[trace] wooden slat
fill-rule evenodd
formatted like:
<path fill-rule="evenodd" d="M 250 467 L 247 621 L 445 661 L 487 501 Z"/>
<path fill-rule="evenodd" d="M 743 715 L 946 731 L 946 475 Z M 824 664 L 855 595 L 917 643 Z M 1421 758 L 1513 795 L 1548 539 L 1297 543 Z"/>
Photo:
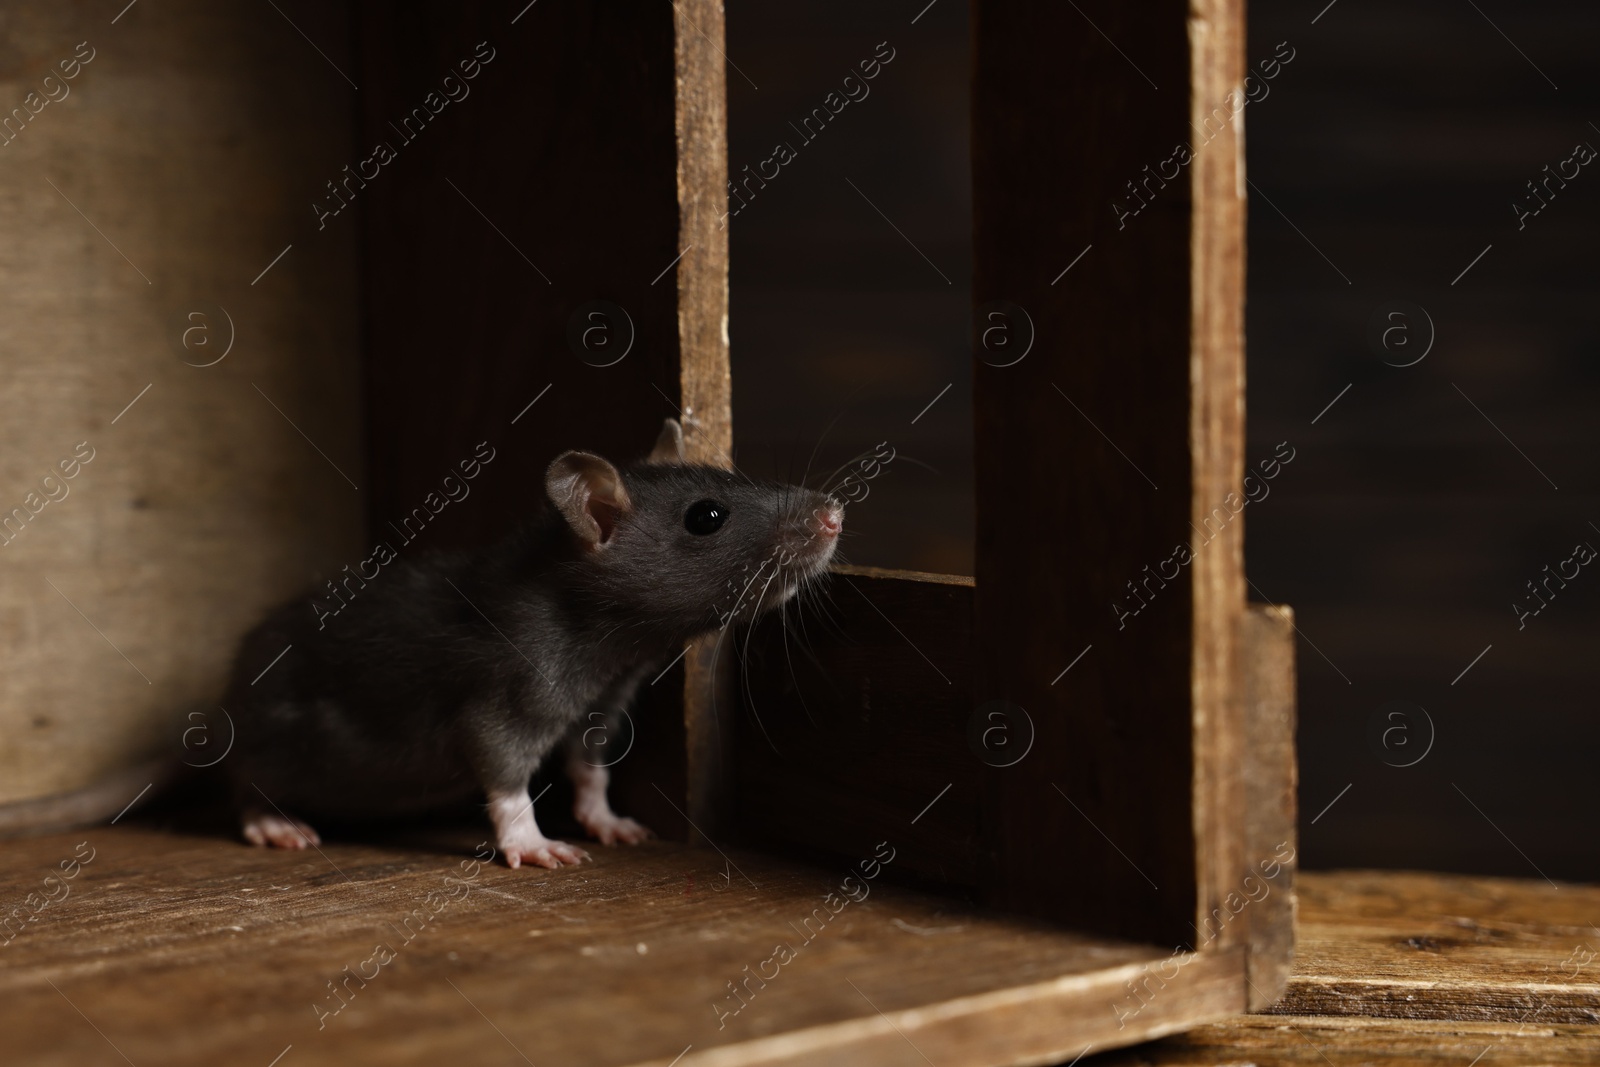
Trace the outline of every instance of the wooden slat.
<path fill-rule="evenodd" d="M 762 622 L 744 654 L 739 724 L 739 790 L 735 805 L 741 840 L 773 846 L 798 846 L 848 857 L 889 836 L 897 842 L 896 871 L 916 873 L 951 888 L 976 889 L 990 850 L 981 839 L 979 817 L 985 767 L 970 744 L 972 580 L 841 565 L 824 586 L 821 605 Z"/>
<path fill-rule="evenodd" d="M 1298 873 L 1299 943 L 1287 994 L 1267 1015 L 1242 1017 L 1136 1049 L 1085 1060 L 1085 1064 L 1123 1065 L 1324 1064 L 1368 1063 L 1392 1067 L 1456 1064 L 1587 1064 L 1600 1062 L 1600 938 L 1593 923 L 1600 914 L 1600 887 L 1451 875 L 1361 871 Z"/>
<path fill-rule="evenodd" d="M 1536 1064 L 1551 1067 L 1600 1063 L 1600 1029 L 1586 1027 L 1532 1023 L 1522 1026 L 1499 1023 L 1438 1023 L 1272 1016 L 1239 1018 L 1133 1049 L 1085 1058 L 1080 1067 L 1241 1067 L 1258 1064 L 1279 1067 L 1323 1067 L 1359 1064 L 1374 1067 L 1466 1067 L 1477 1062 L 1487 1067 Z"/>
<path fill-rule="evenodd" d="M 724 219 L 727 201 L 727 114 L 723 6 L 718 0 L 678 0 L 674 3 L 675 113 L 679 258 L 676 269 L 678 300 L 679 373 L 685 440 L 692 461 L 728 465 L 732 441 L 728 322 L 728 232 Z"/>
<path fill-rule="evenodd" d="M 1241 1009 L 1237 951 L 1185 958 L 1142 1011 L 1119 1021 L 1112 1005 L 1128 996 L 1124 985 L 1165 964 L 1163 949 L 1056 930 L 1037 922 L 984 916 L 890 884 L 881 872 L 862 899 L 819 921 L 813 913 L 841 884 L 846 868 L 807 868 L 737 851 L 728 855 L 664 843 L 596 851 L 594 864 L 552 872 L 485 866 L 464 878 L 460 864 L 484 831 L 442 834 L 408 849 L 327 842 L 318 852 L 267 852 L 226 840 L 124 825 L 10 843 L 0 884 L 0 901 L 69 888 L 5 947 L 0 992 L 7 1060 L 48 1067 L 130 1061 L 137 1064 L 270 1063 L 291 1046 L 283 1064 L 492 1062 L 588 1065 L 901 1064 L 975 1065 L 1069 1060 L 1086 1046 L 1137 1040 Z M 75 855 L 90 858 L 70 881 L 44 886 L 43 878 Z M 781 941 L 798 949 L 788 964 L 763 967 Z M 756 973 L 742 1002 L 728 988 Z M 395 954 L 389 963 L 370 964 L 380 943 Z M 449 904 L 427 900 L 436 891 L 461 896 Z M 811 941 L 796 930 L 812 916 Z M 350 982 L 341 1000 L 328 984 Z"/>
<path fill-rule="evenodd" d="M 1196 938 L 1196 924 L 1234 891 L 1243 862 L 1237 770 L 1240 723 L 1234 631 L 1242 603 L 1238 528 L 1203 549 L 1192 525 L 1239 485 L 1241 245 L 1237 145 L 1227 130 L 1158 189 L 1136 215 L 1119 218 L 1113 200 L 1137 206 L 1127 186 L 1158 170 L 1237 76 L 1242 12 L 1236 0 L 1142 4 L 1039 5 L 1018 0 L 980 0 L 974 6 L 976 115 L 974 127 L 975 304 L 1006 300 L 1025 309 L 1037 337 L 1026 359 L 1006 367 L 975 363 L 977 507 L 976 700 L 1007 699 L 1025 708 L 1038 726 L 1035 754 L 996 778 L 987 829 L 999 848 L 988 891 L 1007 905 L 1176 944 Z M 1178 543 L 1194 543 L 1196 562 L 1155 578 Z M 1223 932 L 1219 945 L 1243 936 L 1238 927 Z"/>
<path fill-rule="evenodd" d="M 1272 1010 L 1289 1014 L 1355 1015 L 1549 1025 L 1600 1021 L 1600 887 L 1516 880 L 1440 875 L 1353 872 L 1301 875 L 1298 956 L 1287 994 Z"/>
<path fill-rule="evenodd" d="M 1166 963 L 1163 958 L 967 997 L 905 1011 L 886 1011 L 877 1016 L 803 1030 L 684 1057 L 685 1067 L 743 1067 L 748 1064 L 793 1067 L 831 1067 L 838 1064 L 914 1067 L 932 1062 L 958 1067 L 1065 1062 L 1092 1050 L 1146 1040 L 1193 1026 L 1194 1021 L 1224 1015 L 1238 1004 L 1237 973 L 1242 963 L 1237 949 L 1192 957 L 1136 1020 L 1121 1023 L 1105 1008 L 1128 996 L 1125 986 Z M 671 1067 L 657 1060 L 650 1067 Z"/>
<path fill-rule="evenodd" d="M 1242 696 L 1245 741 L 1239 765 L 1244 806 L 1244 868 L 1239 881 L 1251 902 L 1247 907 L 1248 935 L 1247 999 L 1251 1010 L 1263 1009 L 1279 998 L 1286 988 L 1294 955 L 1298 853 L 1296 814 L 1297 780 L 1295 750 L 1295 635 L 1292 612 L 1286 607 L 1251 604 L 1241 617 L 1240 656 L 1243 675 Z"/>
<path fill-rule="evenodd" d="M 1197 899 L 1197 922 L 1202 923 L 1243 891 L 1242 880 L 1258 859 L 1246 855 L 1245 822 L 1250 816 L 1242 768 L 1246 743 L 1237 639 L 1245 602 L 1243 460 L 1244 424 L 1244 354 L 1243 350 L 1245 186 L 1243 112 L 1234 120 L 1232 104 L 1244 105 L 1244 0 L 1195 0 L 1189 5 L 1188 138 L 1195 158 L 1188 168 L 1191 197 L 1189 233 L 1190 526 L 1194 546 L 1191 651 Z M 1250 926 L 1226 926 L 1216 940 L 1220 946 L 1245 943 Z M 1220 514 L 1228 522 L 1218 535 L 1210 532 Z"/>
<path fill-rule="evenodd" d="M 674 4 L 675 112 L 679 258 L 676 269 L 678 299 L 679 381 L 686 449 L 692 461 L 731 466 L 732 424 L 728 334 L 728 236 L 726 227 L 727 129 L 723 8 L 719 0 L 683 0 Z M 716 635 L 698 640 L 685 656 L 685 722 L 688 756 L 688 810 L 694 837 L 717 836 L 724 829 L 729 797 L 728 764 L 733 716 L 730 692 L 731 663 L 715 655 Z"/>

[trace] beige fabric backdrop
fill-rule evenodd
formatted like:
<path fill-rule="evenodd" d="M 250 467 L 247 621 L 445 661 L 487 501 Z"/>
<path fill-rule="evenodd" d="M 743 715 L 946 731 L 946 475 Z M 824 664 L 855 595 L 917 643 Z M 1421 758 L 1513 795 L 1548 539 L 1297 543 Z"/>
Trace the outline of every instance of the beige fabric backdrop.
<path fill-rule="evenodd" d="M 175 755 L 188 710 L 215 707 L 233 645 L 264 607 L 359 557 L 362 469 L 354 212 L 318 232 L 310 204 L 352 156 L 353 64 L 344 5 L 299 3 L 228 5 L 202 2 L 76 3 L 6 4 L 0 21 L 0 254 L 0 519 L 0 664 L 0 802 L 68 790 L 164 748 Z"/>

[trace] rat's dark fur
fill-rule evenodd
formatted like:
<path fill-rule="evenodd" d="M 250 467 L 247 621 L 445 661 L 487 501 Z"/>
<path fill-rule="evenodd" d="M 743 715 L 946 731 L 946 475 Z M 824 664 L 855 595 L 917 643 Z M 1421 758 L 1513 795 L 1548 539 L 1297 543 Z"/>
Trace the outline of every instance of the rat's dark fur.
<path fill-rule="evenodd" d="M 525 794 L 529 776 L 591 710 L 614 715 L 628 704 L 639 684 L 677 656 L 685 641 L 777 606 L 826 568 L 843 512 L 837 502 L 804 488 L 752 482 L 727 470 L 697 465 L 639 463 L 617 471 L 598 457 L 576 455 L 602 467 L 595 495 L 562 508 L 561 458 L 552 468 L 549 492 L 559 501 L 505 543 L 478 551 L 417 557 L 388 564 L 338 616 L 319 618 L 308 597 L 281 607 L 244 638 L 226 701 L 238 733 L 229 761 L 240 805 L 313 818 L 355 819 L 399 814 L 496 794 Z M 697 536 L 684 527 L 690 505 L 709 498 L 724 505 L 728 518 L 714 534 Z M 610 476 L 621 480 L 621 508 L 602 498 Z M 681 440 L 671 422 L 657 450 Z M 591 516 L 598 523 L 588 540 L 583 534 Z"/>

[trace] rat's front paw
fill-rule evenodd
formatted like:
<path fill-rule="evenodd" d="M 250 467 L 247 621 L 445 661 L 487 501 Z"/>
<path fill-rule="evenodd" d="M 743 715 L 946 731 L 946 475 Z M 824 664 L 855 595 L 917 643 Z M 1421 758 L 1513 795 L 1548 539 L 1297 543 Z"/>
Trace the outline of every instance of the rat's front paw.
<path fill-rule="evenodd" d="M 243 813 L 241 823 L 242 834 L 249 842 L 257 846 L 299 850 L 320 845 L 321 838 L 310 825 L 294 818 L 256 808 L 249 808 Z"/>
<path fill-rule="evenodd" d="M 602 813 L 592 813 L 578 812 L 577 817 L 586 830 L 603 844 L 609 846 L 617 843 L 636 844 L 655 836 L 649 828 L 630 818 L 620 817 L 608 810 Z"/>
<path fill-rule="evenodd" d="M 500 849 L 509 867 L 515 869 L 525 861 L 542 867 L 554 869 L 564 865 L 575 865 L 592 858 L 583 849 L 539 836 L 500 841 Z"/>

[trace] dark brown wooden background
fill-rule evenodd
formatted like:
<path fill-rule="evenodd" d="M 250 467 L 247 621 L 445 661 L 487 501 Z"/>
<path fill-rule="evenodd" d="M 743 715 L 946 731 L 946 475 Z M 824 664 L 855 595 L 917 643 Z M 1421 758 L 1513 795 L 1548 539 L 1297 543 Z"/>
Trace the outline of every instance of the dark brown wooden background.
<path fill-rule="evenodd" d="M 1510 205 L 1526 183 L 1584 139 L 1600 147 L 1600 92 L 1593 63 L 1600 13 L 1572 1 L 1511 8 L 1344 1 L 1251 5 L 1247 55 L 1253 68 L 1287 41 L 1295 56 L 1246 113 L 1250 192 L 1247 462 L 1258 461 L 1287 439 L 1297 457 L 1246 512 L 1252 597 L 1294 604 L 1300 629 L 1301 828 L 1305 864 L 1439 868 L 1539 877 L 1600 878 L 1600 854 L 1592 846 L 1600 723 L 1594 713 L 1600 578 L 1584 573 L 1520 633 L 1510 603 L 1582 538 L 1600 545 L 1594 448 L 1600 385 L 1594 305 L 1600 178 L 1585 172 L 1519 234 Z M 971 574 L 969 55 L 966 5 L 941 0 L 912 23 L 925 1 L 788 7 L 736 1 L 728 6 L 731 173 L 758 162 L 880 40 L 896 47 L 896 60 L 733 221 L 732 315 L 736 456 L 745 467 L 781 475 L 798 472 L 832 420 L 813 467 L 825 470 L 888 437 L 904 456 L 850 515 L 852 562 Z M 1414 368 L 1384 366 L 1365 341 L 1369 315 L 1396 297 L 1424 306 L 1439 331 L 1433 352 Z M 1436 743 L 1415 767 L 1386 766 L 1368 739 L 1372 716 L 1393 700 L 1413 701 L 1431 716 Z M 1458 385 L 1561 489 L 1553 488 L 1456 390 Z M 1450 281 L 1489 243 L 1495 247 L 1453 288 Z M 954 387 L 912 426 L 909 421 L 950 382 Z M 1424 746 L 1427 725 L 1414 715 L 1411 743 Z M 1489 644 L 1490 651 L 1454 686 L 1449 683 Z M 1352 388 L 1313 426 L 1311 421 L 1347 384 Z M 1136 63 L 1140 41 L 1116 42 Z M 1171 149 L 1151 136 L 1152 162 Z"/>
<path fill-rule="evenodd" d="M 1596 456 L 1600 329 L 1595 320 L 1600 176 L 1584 172 L 1520 233 L 1511 206 L 1530 181 L 1584 140 L 1600 148 L 1599 10 L 1581 3 L 1447 5 L 1343 0 L 1311 27 L 1312 5 L 1259 4 L 1252 7 L 1252 57 L 1287 38 L 1299 53 L 1266 100 L 1248 110 L 1253 181 L 1350 279 L 1349 285 L 1258 195 L 1251 202 L 1249 455 L 1289 438 L 1300 451 L 1272 497 L 1249 514 L 1248 564 L 1264 594 L 1295 604 L 1306 639 L 1300 642 L 1301 828 L 1307 862 L 1456 869 L 1531 877 L 1600 879 L 1600 851 L 1593 846 L 1600 719 L 1595 715 L 1600 578 L 1585 571 L 1521 632 L 1511 606 L 1546 564 L 1557 565 L 1580 539 L 1600 546 Z M 1425 361 L 1408 369 L 1384 366 L 1362 338 L 1372 309 L 1396 296 L 1424 306 L 1437 324 L 1438 342 Z M 1417 766 L 1398 770 L 1378 762 L 1365 737 L 1371 713 L 1392 699 L 1420 703 L 1436 726 L 1435 749 Z M 1348 383 L 1353 388 L 1313 427 L 1309 421 Z M 1349 783 L 1353 788 L 1313 826 L 1309 822 Z M 1453 288 L 1450 282 L 1489 244 L 1494 246 Z M 1503 437 L 1456 391 L 1459 386 L 1507 436 Z M 1488 645 L 1494 646 L 1455 686 L 1450 683 Z"/>
<path fill-rule="evenodd" d="M 969 143 L 971 63 L 965 2 L 939 0 L 911 24 L 925 4 L 825 2 L 791 6 L 736 0 L 728 5 L 730 140 L 730 176 L 756 171 L 779 141 L 794 145 L 798 155 L 731 220 L 731 305 L 736 457 L 747 468 L 781 477 L 802 475 L 814 450 L 813 477 L 886 440 L 898 451 L 891 473 L 873 481 L 869 498 L 851 509 L 842 551 L 850 562 L 971 575 L 973 567 L 972 408 L 968 339 L 972 269 L 972 190 Z M 810 144 L 793 129 L 883 43 L 895 52 L 861 101 L 848 104 Z M 912 424 L 947 384 L 953 388 Z"/>

